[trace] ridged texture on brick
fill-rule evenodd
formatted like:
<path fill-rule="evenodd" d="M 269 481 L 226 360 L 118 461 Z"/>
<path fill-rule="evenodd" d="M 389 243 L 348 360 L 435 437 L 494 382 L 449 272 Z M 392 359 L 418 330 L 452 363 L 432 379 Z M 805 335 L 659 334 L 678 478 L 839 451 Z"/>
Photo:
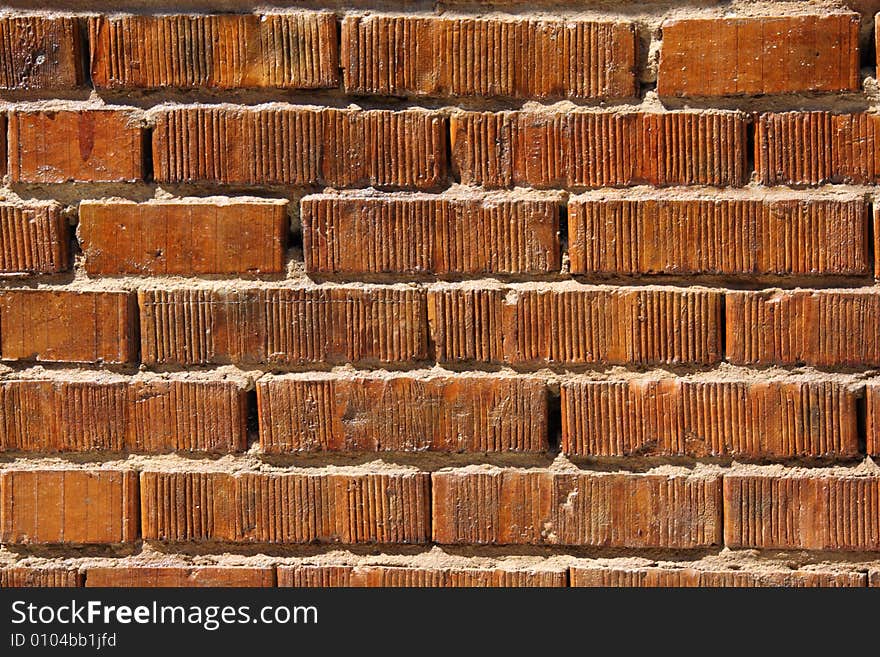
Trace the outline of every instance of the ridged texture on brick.
<path fill-rule="evenodd" d="M 119 565 L 110 567 L 91 567 L 86 570 L 85 587 L 113 587 L 136 588 L 181 587 L 189 588 L 212 587 L 271 587 L 275 585 L 275 570 L 271 567 L 199 566 L 174 566 Z"/>
<path fill-rule="evenodd" d="M 646 274 L 759 274 L 777 275 L 804 274 L 864 275 L 871 270 L 868 233 L 868 207 L 863 199 L 839 200 L 805 197 L 781 200 L 679 199 L 657 198 L 607 199 L 573 198 L 568 205 L 569 254 L 572 274 L 596 273 L 629 275 Z"/>
<path fill-rule="evenodd" d="M 635 96 L 638 46 L 634 23 L 624 22 L 570 21 L 388 16 L 347 16 L 342 23 L 341 61 L 346 92 L 359 94 L 511 97 L 518 98 L 618 98 Z"/>
<path fill-rule="evenodd" d="M 9 289 L 0 291 L 0 359 L 7 361 L 36 361 L 121 364 L 134 362 L 137 358 L 137 315 L 134 296 L 124 292 Z"/>
<path fill-rule="evenodd" d="M 462 183 L 496 188 L 513 186 L 595 188 L 648 184 L 657 186 L 688 185 L 740 186 L 746 184 L 746 123 L 743 116 L 734 112 L 681 112 L 659 113 L 575 112 L 562 113 L 508 112 L 499 113 L 457 112 L 451 119 L 452 161 Z"/>
<path fill-rule="evenodd" d="M 9 114 L 9 173 L 13 182 L 31 183 L 102 182 L 133 182 L 142 180 L 144 175 L 144 132 L 133 112 L 125 110 L 91 109 L 75 110 L 26 110 L 16 109 Z"/>
<path fill-rule="evenodd" d="M 157 182 L 201 182 L 231 184 L 328 185 L 336 187 L 365 187 L 433 188 L 443 183 L 446 177 L 446 119 L 437 113 L 419 110 L 392 111 L 380 110 L 372 111 L 284 107 L 280 108 L 212 107 L 198 106 L 158 111 L 153 136 L 153 158 Z"/>
<path fill-rule="evenodd" d="M 92 470 L 7 470 L 0 473 L 0 514 L 2 529 L 0 540 L 4 543 L 27 544 L 114 544 L 132 542 L 138 538 L 138 481 L 136 472 L 123 470 L 97 469 Z"/>
<path fill-rule="evenodd" d="M 493 197 L 479 198 L 452 198 L 421 196 L 336 196 L 323 195 L 304 198 L 301 205 L 305 262 L 308 271 L 318 273 L 368 274 L 372 273 L 429 274 L 488 274 L 547 273 L 560 270 L 559 221 L 558 202 L 550 200 L 500 200 Z"/>
<path fill-rule="evenodd" d="M 197 289 L 139 291 L 142 361 L 148 364 L 186 364 L 261 363 L 287 365 L 318 363 L 377 362 L 385 363 L 424 360 L 427 356 L 427 333 L 425 324 L 424 295 L 420 290 L 388 287 L 330 287 L 293 289 L 259 289 L 228 291 Z"/>
<path fill-rule="evenodd" d="M 828 183 L 874 184 L 880 174 L 880 150 L 876 133 L 880 127 L 880 116 L 866 113 L 834 114 L 830 112 L 815 111 L 762 114 L 756 123 L 755 154 L 755 166 L 758 180 L 765 185 L 813 186 Z"/>
<path fill-rule="evenodd" d="M 718 545 L 721 541 L 721 478 L 716 476 L 676 476 L 597 472 L 569 473 L 532 470 L 506 470 L 484 471 L 474 468 L 435 472 L 432 477 L 433 523 L 434 542 L 445 544 L 528 544 L 690 548 Z"/>
<path fill-rule="evenodd" d="M 330 377 L 319 375 L 263 379 L 257 385 L 258 412 L 261 450 L 270 453 L 325 451 L 398 451 L 542 452 L 547 450 L 548 395 L 545 384 L 535 377 L 490 377 L 467 375 L 416 377 L 403 374 L 389 377 L 367 375 Z"/>
<path fill-rule="evenodd" d="M 76 569 L 59 567 L 15 567 L 0 568 L 0 588 L 21 588 L 48 587 L 52 588 L 69 587 L 79 587 L 83 585 L 83 576 Z"/>
<path fill-rule="evenodd" d="M 430 533 L 430 504 L 429 475 L 421 473 L 374 473 L 355 475 L 324 473 L 305 474 L 161 472 L 141 472 L 141 508 L 143 537 L 148 540 L 166 541 L 224 541 L 248 543 L 426 543 Z"/>
<path fill-rule="evenodd" d="M 449 363 L 462 362 L 504 362 L 505 356 L 503 344 L 505 291 L 500 289 L 447 288 L 430 291 L 427 296 L 427 312 L 434 355 L 436 361 Z"/>
<path fill-rule="evenodd" d="M 816 474 L 794 476 L 760 475 L 724 475 L 724 544 L 730 547 L 778 548 L 785 549 L 880 551 L 880 476 L 856 476 Z"/>
<path fill-rule="evenodd" d="M 741 570 L 703 570 L 689 567 L 677 568 L 650 567 L 636 568 L 601 567 L 571 567 L 570 572 L 571 587 L 724 587 L 748 588 L 757 587 L 785 587 L 794 588 L 817 587 L 866 587 L 866 574 L 857 572 L 833 572 L 777 570 L 766 570 L 752 572 Z"/>
<path fill-rule="evenodd" d="M 231 89 L 264 87 L 306 89 L 337 86 L 338 79 L 337 29 L 335 15 L 323 12 L 301 12 L 296 14 L 256 15 L 190 15 L 95 17 L 89 20 L 92 80 L 96 87 L 116 89 L 199 88 Z"/>
<path fill-rule="evenodd" d="M 660 96 L 723 96 L 815 92 L 860 91 L 859 56 L 859 15 L 854 13 L 827 14 L 671 20 L 664 22 L 657 90 Z"/>
<path fill-rule="evenodd" d="M 726 293 L 726 360 L 738 364 L 770 364 L 860 367 L 880 365 L 880 295 L 873 291 L 827 290 L 795 290 L 758 292 L 730 291 Z"/>
<path fill-rule="evenodd" d="M 83 85 L 84 80 L 82 65 L 82 45 L 76 19 L 72 17 L 50 17 L 30 15 L 26 16 L 7 16 L 0 19 L 0 90 L 56 90 L 76 88 Z"/>
<path fill-rule="evenodd" d="M 567 578 L 565 571 L 520 570 L 456 567 L 376 566 L 319 565 L 278 566 L 278 586 L 303 588 L 326 587 L 435 587 L 439 588 L 460 587 L 565 587 Z"/>
<path fill-rule="evenodd" d="M 121 201 L 83 201 L 79 207 L 79 237 L 84 256 L 85 272 L 95 275 L 176 275 L 282 273 L 285 268 L 285 252 L 289 227 L 286 204 L 249 201 L 235 199 L 216 203 L 197 201 L 171 201 L 140 203 Z"/>
<path fill-rule="evenodd" d="M 0 203 L 0 273 L 16 273 L 49 274 L 64 271 L 70 268 L 70 251 L 69 246 L 70 232 L 67 220 L 61 213 L 61 206 L 56 203 L 31 202 L 26 204 L 14 203 Z"/>
<path fill-rule="evenodd" d="M 845 386 L 831 381 L 799 382 L 693 381 L 669 378 L 661 380 L 597 381 L 565 381 L 562 385 L 562 452 L 578 456 L 623 456 L 637 454 L 650 455 L 729 456 L 755 458 L 806 457 L 854 457 L 859 455 L 856 395 Z"/>
<path fill-rule="evenodd" d="M 880 382 L 870 381 L 865 385 L 866 409 L 866 442 L 867 454 L 871 456 L 880 456 Z"/>

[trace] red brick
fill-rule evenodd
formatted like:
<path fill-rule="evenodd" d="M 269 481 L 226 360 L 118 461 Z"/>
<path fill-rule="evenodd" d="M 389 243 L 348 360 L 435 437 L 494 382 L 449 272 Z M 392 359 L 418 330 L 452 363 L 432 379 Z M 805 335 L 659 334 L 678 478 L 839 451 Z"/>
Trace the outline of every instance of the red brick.
<path fill-rule="evenodd" d="M 444 184 L 446 177 L 446 119 L 439 113 L 416 109 L 401 111 L 287 107 L 257 108 L 243 107 L 191 106 L 157 111 L 152 147 L 156 181 L 165 183 L 275 184 L 279 185 L 353 187 L 371 186 L 428 189 Z"/>
<path fill-rule="evenodd" d="M 136 362 L 137 357 L 137 315 L 134 295 L 124 292 L 18 289 L 0 290 L 0 361 L 34 361 L 119 364 Z"/>
<path fill-rule="evenodd" d="M 635 71 L 638 59 L 638 40 L 633 22 L 498 19 L 363 15 L 347 15 L 342 24 L 341 63 L 346 93 L 381 95 L 484 96 L 545 99 L 552 98 L 616 98 L 637 96 Z"/>
<path fill-rule="evenodd" d="M 386 273 L 413 274 L 491 274 L 548 273 L 560 270 L 559 205 L 557 200 L 537 198 L 516 199 L 486 195 L 446 196 L 395 194 L 380 196 L 368 194 L 333 195 L 323 194 L 304 198 L 300 204 L 306 267 L 308 272 L 355 274 Z"/>
<path fill-rule="evenodd" d="M 53 588 L 68 587 L 83 587 L 83 576 L 77 569 L 62 567 L 42 567 L 12 566 L 0 569 L 0 588 L 24 588 L 47 587 Z"/>
<path fill-rule="evenodd" d="M 261 450 L 268 453 L 327 451 L 352 451 L 537 452 L 547 451 L 548 394 L 545 384 L 539 378 L 464 374 L 437 375 L 383 374 L 329 375 L 316 373 L 262 379 L 256 384 Z"/>
<path fill-rule="evenodd" d="M 424 543 L 429 540 L 430 510 L 429 474 L 404 471 L 346 474 L 339 470 L 310 469 L 299 473 L 152 472 L 141 472 L 141 505 L 143 539 L 161 541 L 225 541 L 241 543 Z"/>
<path fill-rule="evenodd" d="M 33 15 L 21 16 L 8 16 L 0 18 L 0 90 L 59 90 L 80 87 L 84 82 L 82 62 L 83 54 L 79 26 L 76 18 L 67 16 L 53 17 Z"/>
<path fill-rule="evenodd" d="M 752 571 L 714 567 L 710 569 L 706 567 L 694 568 L 683 564 L 679 567 L 571 567 L 570 572 L 571 587 L 735 587 L 739 588 L 772 587 L 802 588 L 809 587 L 866 587 L 866 577 L 865 573 L 827 571 L 779 569 L 765 569 Z"/>
<path fill-rule="evenodd" d="M 867 382 L 865 387 L 866 405 L 866 440 L 867 454 L 871 456 L 880 456 L 880 382 L 872 380 Z"/>
<path fill-rule="evenodd" d="M 144 130 L 133 112 L 125 110 L 95 109 L 76 110 L 13 110 L 9 116 L 9 173 L 14 183 L 133 182 L 144 178 Z"/>
<path fill-rule="evenodd" d="M 393 286 L 335 287 L 255 288 L 236 290 L 186 289 L 160 290 L 139 291 L 142 360 L 148 364 L 214 364 L 237 363 L 248 364 L 379 363 L 419 361 L 427 358 L 427 339 L 423 292 L 411 287 Z"/>
<path fill-rule="evenodd" d="M 70 232 L 67 219 L 63 216 L 60 205 L 54 202 L 29 201 L 20 203 L 8 202 L 0 204 L 0 273 L 52 274 L 68 270 L 71 265 L 69 242 Z"/>
<path fill-rule="evenodd" d="M 0 537 L 3 543 L 28 544 L 104 544 L 130 543 L 137 539 L 138 515 L 138 486 L 137 475 L 134 471 L 105 469 L 83 470 L 12 470 L 0 471 L 0 511 L 2 530 Z"/>
<path fill-rule="evenodd" d="M 284 273 L 288 232 L 287 201 L 268 201 L 253 199 L 226 199 L 219 201 L 188 199 L 180 201 L 150 201 L 143 203 L 124 201 L 82 201 L 79 211 L 79 236 L 85 259 L 85 272 L 96 275 L 182 275 Z"/>
<path fill-rule="evenodd" d="M 818 13 L 805 15 L 678 19 L 664 22 L 657 90 L 660 97 L 716 96 L 851 91 L 860 91 L 859 58 L 859 15 L 855 13 Z"/>
<path fill-rule="evenodd" d="M 433 541 L 443 544 L 471 544 L 494 545 L 520 544 L 585 546 L 697 548 L 721 544 L 721 477 L 713 475 L 665 475 L 537 470 L 487 469 L 481 466 L 435 472 L 432 478 Z"/>
<path fill-rule="evenodd" d="M 278 566 L 278 587 L 314 588 L 319 587 L 435 587 L 440 588 L 463 587 L 566 587 L 566 572 L 562 570 L 513 569 L 477 567 L 432 567 L 365 565 L 360 566 L 340 565 L 304 565 Z"/>
<path fill-rule="evenodd" d="M 656 186 L 684 185 L 743 186 L 748 180 L 746 169 L 746 122 L 744 116 L 736 112 L 693 112 L 685 111 L 658 113 L 613 112 L 608 111 L 542 112 L 458 112 L 452 115 L 450 129 L 453 166 L 463 184 L 491 187 L 528 186 L 542 188 L 596 188 L 648 184 Z"/>
<path fill-rule="evenodd" d="M 206 89 L 272 88 L 307 89 L 338 86 L 337 24 L 334 14 L 323 12 L 299 12 L 294 14 L 243 15 L 239 14 L 92 17 L 89 22 L 92 80 L 97 89 L 155 89 L 168 87 Z"/>
<path fill-rule="evenodd" d="M 572 274 L 673 274 L 788 275 L 793 274 L 864 275 L 870 271 L 870 251 L 868 235 L 868 206 L 863 198 L 827 199 L 801 195 L 781 199 L 696 197 L 684 199 L 664 195 L 612 198 L 587 195 L 570 199 L 568 207 L 569 254 Z"/>
<path fill-rule="evenodd" d="M 684 455 L 696 457 L 723 456 L 756 458 L 809 457 L 854 457 L 859 454 L 857 410 L 857 394 L 846 386 L 830 380 L 806 381 L 795 380 L 753 381 L 722 378 L 715 380 L 694 380 L 670 377 L 662 379 L 631 379 L 624 381 L 567 380 L 561 385 L 562 425 L 562 451 L 575 456 Z"/>
<path fill-rule="evenodd" d="M 275 585 L 275 569 L 270 567 L 214 566 L 156 566 L 122 564 L 106 567 L 91 567 L 86 570 L 85 587 L 157 588 L 162 587 L 178 587 L 190 588 L 213 587 L 271 587 Z"/>

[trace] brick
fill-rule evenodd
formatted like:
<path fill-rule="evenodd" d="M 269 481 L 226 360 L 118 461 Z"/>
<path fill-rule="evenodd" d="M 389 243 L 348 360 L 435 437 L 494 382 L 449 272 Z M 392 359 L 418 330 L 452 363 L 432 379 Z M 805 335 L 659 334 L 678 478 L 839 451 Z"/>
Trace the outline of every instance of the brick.
<path fill-rule="evenodd" d="M 607 288 L 566 283 L 537 287 L 475 289 L 468 286 L 437 286 L 428 292 L 428 318 L 436 359 L 441 362 L 472 362 L 507 363 L 519 365 L 636 364 L 684 363 L 707 364 L 718 362 L 721 357 L 721 294 L 715 291 L 696 289 L 614 287 Z"/>
<path fill-rule="evenodd" d="M 0 509 L 2 513 L 0 539 L 4 543 L 27 544 L 108 544 L 131 543 L 138 538 L 138 488 L 137 473 L 129 470 L 105 469 L 88 470 L 7 470 L 0 472 Z"/>
<path fill-rule="evenodd" d="M 834 114 L 830 112 L 815 111 L 808 112 L 764 113 L 757 119 L 755 131 L 755 168 L 758 181 L 765 185 L 805 185 L 814 186 L 829 183 L 872 184 L 880 180 L 880 152 L 877 135 L 880 125 L 880 116 L 866 113 Z"/>
<path fill-rule="evenodd" d="M 586 195 L 571 198 L 568 205 L 569 256 L 572 274 L 604 274 L 627 275 L 652 274 L 797 275 L 864 275 L 870 271 L 870 249 L 868 235 L 868 206 L 863 198 L 825 199 L 805 195 L 779 199 L 739 198 L 673 198 L 666 196 L 609 198 Z"/>
<path fill-rule="evenodd" d="M 488 376 L 461 374 L 419 376 L 407 374 L 357 374 L 352 376 L 315 374 L 262 378 L 256 385 L 261 450 L 268 453 L 339 451 L 543 452 L 547 450 L 548 392 L 542 380 L 532 377 Z"/>
<path fill-rule="evenodd" d="M 427 333 L 423 291 L 410 287 L 394 286 L 258 288 L 236 290 L 184 289 L 139 291 L 142 361 L 148 364 L 278 364 L 285 365 L 327 363 L 392 363 L 425 360 L 427 356 Z"/>
<path fill-rule="evenodd" d="M 342 24 L 341 62 L 346 93 L 381 95 L 484 96 L 543 99 L 566 98 L 629 98 L 637 95 L 636 70 L 638 58 L 638 40 L 633 22 L 459 18 L 369 15 L 363 16 L 347 15 Z"/>
<path fill-rule="evenodd" d="M 84 84 L 83 65 L 83 46 L 77 19 L 73 17 L 52 17 L 30 15 L 26 16 L 8 16 L 0 18 L 0 90 L 9 91 L 32 90 L 60 90 L 80 87 Z"/>
<path fill-rule="evenodd" d="M 126 90 L 170 88 L 219 89 L 262 88 L 309 89 L 338 86 L 337 29 L 335 15 L 325 12 L 299 12 L 294 14 L 245 15 L 239 14 L 92 17 L 89 22 L 92 80 L 96 88 Z"/>
<path fill-rule="evenodd" d="M 663 23 L 657 90 L 660 97 L 709 97 L 741 95 L 860 91 L 859 58 L 859 14 L 846 12 L 799 15 L 668 20 Z"/>
<path fill-rule="evenodd" d="M 837 290 L 807 290 L 727 291 L 726 296 L 726 360 L 736 364 L 761 365 L 765 364 L 866 367 L 880 365 L 880 294 L 868 290 L 841 289 Z"/>
<path fill-rule="evenodd" d="M 51 274 L 69 270 L 71 265 L 70 250 L 70 231 L 67 219 L 63 216 L 60 205 L 54 202 L 29 201 L 21 203 L 7 202 L 0 204 L 0 273 Z"/>
<path fill-rule="evenodd" d="M 87 273 L 95 275 L 179 275 L 284 273 L 288 232 L 287 201 L 225 199 L 220 201 L 188 199 L 184 201 L 150 201 L 143 203 L 124 201 L 82 201 L 79 211 L 79 236 L 85 258 L 84 266 Z"/>
<path fill-rule="evenodd" d="M 86 570 L 85 587 L 157 588 L 162 587 L 194 588 L 209 587 L 272 587 L 275 583 L 275 572 L 273 567 L 210 566 L 165 566 L 131 565 L 126 564 L 103 567 L 91 567 Z"/>
<path fill-rule="evenodd" d="M 542 112 L 458 112 L 452 115 L 450 126 L 452 165 L 462 184 L 492 187 L 530 186 L 540 188 L 598 188 L 647 184 L 655 186 L 685 185 L 742 186 L 749 180 L 746 171 L 746 122 L 743 114 L 722 111 L 700 112 L 681 111 L 657 113 L 615 112 L 608 111 Z"/>
<path fill-rule="evenodd" d="M 753 458 L 814 457 L 852 458 L 859 454 L 857 394 L 846 386 L 830 380 L 804 381 L 795 380 L 757 381 L 723 379 L 697 380 L 670 377 L 662 379 L 631 379 L 624 381 L 567 380 L 561 386 L 562 426 L 562 452 L 577 456 L 661 455 L 702 457 L 727 456 Z"/>
<path fill-rule="evenodd" d="M 33 361 L 122 364 L 135 362 L 137 358 L 137 314 L 134 295 L 123 292 L 22 289 L 8 289 L 0 291 L 0 361 Z"/>
<path fill-rule="evenodd" d="M 802 588 L 809 587 L 866 587 L 866 574 L 857 572 L 813 571 L 808 570 L 772 569 L 751 571 L 719 568 L 707 569 L 683 566 L 679 567 L 571 567 L 570 572 L 571 587 L 735 587 L 739 588 L 772 587 Z"/>
<path fill-rule="evenodd" d="M 443 184 L 446 178 L 446 119 L 438 113 L 416 109 L 401 111 L 287 107 L 256 108 L 242 107 L 189 106 L 185 108 L 158 110 L 152 145 L 156 182 L 168 183 L 270 184 L 305 186 L 360 187 L 368 186 L 431 189 Z"/>
<path fill-rule="evenodd" d="M 72 568 L 58 567 L 35 567 L 13 566 L 0 569 L 0 588 L 24 588 L 47 587 L 55 588 L 66 587 L 83 587 L 83 575 L 77 570 Z"/>
<path fill-rule="evenodd" d="M 867 577 L 868 577 L 868 587 L 880 587 L 880 570 L 873 568 L 869 570 Z"/>
<path fill-rule="evenodd" d="M 168 542 L 189 541 L 226 541 L 240 543 L 381 543 L 426 543 L 430 538 L 430 509 L 429 474 L 403 471 L 350 474 L 311 468 L 305 473 L 153 472 L 141 472 L 141 506 L 143 539 Z"/>
<path fill-rule="evenodd" d="M 468 468 L 434 472 L 432 479 L 433 541 L 443 544 L 467 544 L 496 545 L 523 544 L 644 548 L 648 547 L 693 548 L 721 544 L 721 477 L 713 475 L 665 475 L 588 472 L 557 472 L 545 470 L 488 469 L 479 465 Z"/>
<path fill-rule="evenodd" d="M 566 587 L 566 572 L 562 570 L 543 570 L 488 568 L 393 566 L 371 565 L 354 566 L 346 565 L 318 565 L 305 564 L 293 566 L 278 566 L 278 586 L 303 588 L 332 587 L 436 587 L 441 588 L 460 587 Z"/>
<path fill-rule="evenodd" d="M 156 453 L 172 451 L 224 453 L 244 450 L 247 446 L 247 400 L 244 386 L 225 380 L 209 380 L 183 377 L 145 379 L 125 377 L 107 381 L 85 380 L 81 377 L 57 375 L 54 379 L 32 380 L 7 380 L 0 382 L 0 451 L 13 450 L 37 453 L 75 451 L 122 451 Z"/>
<path fill-rule="evenodd" d="M 322 194 L 304 198 L 300 204 L 306 268 L 308 272 L 352 275 L 378 273 L 450 275 L 550 273 L 561 269 L 559 237 L 559 205 L 557 200 L 536 198 L 513 199 L 491 196 L 447 196 L 398 194 L 379 196 L 364 194 L 339 196 Z"/>
<path fill-rule="evenodd" d="M 771 474 L 725 474 L 723 483 L 724 497 L 724 525 L 725 545 L 729 547 L 822 550 L 872 551 L 880 550 L 880 516 L 876 511 L 880 505 L 880 477 L 842 474 L 820 474 L 822 470 L 790 471 L 787 475 Z"/>
<path fill-rule="evenodd" d="M 880 455 L 880 382 L 871 380 L 865 384 L 866 412 L 866 442 L 867 454 L 870 456 L 876 456 Z"/>

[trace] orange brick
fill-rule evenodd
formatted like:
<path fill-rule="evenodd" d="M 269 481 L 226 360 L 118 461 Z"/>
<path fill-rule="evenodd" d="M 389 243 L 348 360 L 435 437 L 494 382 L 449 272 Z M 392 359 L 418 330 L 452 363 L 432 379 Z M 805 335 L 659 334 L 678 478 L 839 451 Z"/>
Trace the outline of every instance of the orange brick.
<path fill-rule="evenodd" d="M 462 183 L 490 187 L 528 186 L 542 188 L 596 188 L 648 184 L 656 186 L 685 185 L 742 186 L 749 180 L 746 171 L 746 122 L 743 114 L 722 111 L 646 113 L 597 111 L 553 112 L 523 112 L 458 112 L 452 115 L 450 129 L 452 164 Z"/>
<path fill-rule="evenodd" d="M 750 571 L 719 568 L 694 568 L 683 564 L 679 567 L 585 567 L 573 566 L 570 570 L 570 582 L 573 587 L 733 587 L 741 588 L 772 587 L 802 588 L 809 587 L 863 587 L 867 586 L 865 573 L 779 569 Z"/>
<path fill-rule="evenodd" d="M 823 474 L 821 470 L 790 471 L 787 475 L 771 474 L 726 474 L 723 481 L 724 497 L 724 525 L 725 545 L 729 547 L 784 549 L 880 551 L 880 516 L 876 511 L 880 506 L 880 476 L 856 476 L 835 473 Z"/>
<path fill-rule="evenodd" d="M 143 203 L 124 201 L 82 201 L 79 211 L 79 236 L 85 259 L 85 271 L 96 275 L 179 275 L 281 273 L 285 270 L 286 249 L 289 226 L 286 201 L 224 199 L 220 201 L 188 199 L 184 201 L 150 201 Z"/>
<path fill-rule="evenodd" d="M 9 172 L 13 182 L 22 183 L 107 182 L 133 182 L 144 178 L 144 145 L 145 133 L 134 113 L 126 110 L 94 109 L 76 110 L 13 110 L 9 116 Z"/>
<path fill-rule="evenodd" d="M 75 569 L 62 567 L 35 567 L 13 566 L 5 568 L 0 568 L 0 588 L 24 588 L 47 587 L 53 588 L 68 587 L 82 587 L 84 578 L 81 573 Z"/>
<path fill-rule="evenodd" d="M 141 508 L 143 537 L 147 540 L 166 541 L 226 541 L 242 543 L 426 543 L 430 538 L 430 509 L 429 474 L 404 471 L 348 474 L 335 470 L 312 469 L 302 473 L 153 472 L 141 472 Z"/>
<path fill-rule="evenodd" d="M 139 292 L 142 360 L 148 364 L 188 364 L 262 363 L 271 364 L 346 363 L 352 362 L 381 363 L 417 361 L 427 359 L 427 339 L 423 292 L 411 287 L 395 286 L 258 288 L 239 290 L 182 289 L 164 290 L 143 290 Z"/>
<path fill-rule="evenodd" d="M 134 471 L 105 469 L 85 470 L 12 470 L 0 471 L 0 510 L 2 514 L 0 539 L 4 543 L 29 544 L 107 544 L 130 543 L 137 539 L 138 517 L 138 486 L 137 475 Z"/>
<path fill-rule="evenodd" d="M 0 202 L 0 234 L 3 238 L 0 244 L 0 272 L 7 273 L 51 274 L 68 270 L 71 264 L 69 243 L 70 233 L 68 222 L 61 212 L 61 206 L 54 202 L 29 201 L 24 203 Z"/>
<path fill-rule="evenodd" d="M 756 458 L 807 457 L 854 457 L 859 454 L 857 410 L 857 394 L 846 386 L 832 381 L 781 380 L 777 381 L 695 380 L 671 377 L 662 379 L 632 379 L 624 381 L 567 380 L 561 385 L 562 425 L 562 452 L 578 456 L 683 455 L 696 457 L 725 456 Z"/>
<path fill-rule="evenodd" d="M 137 360 L 137 315 L 134 295 L 123 292 L 19 289 L 0 290 L 0 361 L 40 361 L 86 363 L 131 363 Z"/>
<path fill-rule="evenodd" d="M 341 376 L 314 373 L 261 379 L 256 385 L 261 449 L 269 453 L 324 451 L 394 451 L 541 452 L 547 450 L 548 399 L 546 385 L 539 378 L 458 374 L 454 375 L 362 374 Z"/>
<path fill-rule="evenodd" d="M 806 290 L 730 291 L 726 293 L 726 353 L 728 361 L 738 364 L 769 364 L 866 367 L 880 365 L 880 295 L 873 291 L 843 289 L 839 290 Z"/>
<path fill-rule="evenodd" d="M 96 88 L 124 89 L 191 88 L 205 89 L 272 88 L 307 89 L 338 86 L 337 26 L 335 16 L 326 12 L 299 12 L 295 14 L 243 15 L 239 14 L 92 17 L 89 22 L 92 80 Z"/>
<path fill-rule="evenodd" d="M 79 27 L 76 17 L 52 17 L 30 15 L 26 16 L 8 16 L 0 18 L 0 90 L 59 90 L 80 87 L 84 82 L 82 62 L 83 54 Z"/>
<path fill-rule="evenodd" d="M 569 254 L 572 274 L 692 274 L 769 275 L 810 274 L 864 275 L 870 271 L 870 251 L 868 235 L 868 205 L 862 197 L 843 200 L 816 198 L 806 195 L 780 199 L 741 198 L 674 198 L 662 195 L 614 198 L 586 195 L 571 198 L 568 205 Z"/>
<path fill-rule="evenodd" d="M 342 24 L 341 63 L 346 93 L 381 95 L 487 96 L 519 98 L 611 98 L 634 97 L 637 92 L 635 71 L 638 58 L 638 41 L 634 24 L 630 22 L 499 19 L 359 15 L 347 15 Z"/>
<path fill-rule="evenodd" d="M 871 456 L 876 456 L 880 455 L 880 382 L 871 380 L 865 385 L 866 407 L 866 440 L 867 454 Z"/>
<path fill-rule="evenodd" d="M 520 544 L 587 546 L 695 548 L 721 544 L 721 477 L 713 475 L 665 475 L 589 472 L 557 472 L 546 470 L 486 469 L 482 466 L 435 472 L 432 478 L 433 541 L 443 544 L 472 544 L 495 545 Z"/>
<path fill-rule="evenodd" d="M 161 110 L 157 113 L 152 145 L 156 181 L 168 183 L 272 184 L 306 186 L 362 187 L 367 186 L 430 189 L 444 183 L 446 178 L 446 119 L 439 113 L 416 109 L 403 111 L 322 109 L 295 107 L 270 108 L 191 106 L 185 108 Z"/>
<path fill-rule="evenodd" d="M 557 200 L 535 198 L 515 199 L 485 195 L 447 196 L 400 194 L 378 196 L 366 194 L 334 195 L 323 194 L 304 198 L 300 204 L 306 267 L 309 272 L 355 274 L 384 273 L 417 274 L 487 274 L 548 273 L 560 270 L 559 205 Z"/>
<path fill-rule="evenodd" d="M 278 566 L 278 587 L 314 588 L 319 587 L 422 587 L 443 588 L 460 587 L 566 587 L 566 571 L 559 569 L 553 570 L 511 569 L 493 568 L 393 566 L 371 565 L 356 566 L 344 565 L 317 565 L 305 564 L 293 566 Z"/>
<path fill-rule="evenodd" d="M 798 15 L 668 20 L 664 22 L 657 90 L 660 97 L 716 96 L 851 91 L 860 91 L 859 58 L 859 14 L 847 12 Z"/>
<path fill-rule="evenodd" d="M 162 587 L 194 588 L 209 587 L 271 587 L 275 585 L 275 572 L 273 567 L 209 566 L 157 566 L 120 564 L 106 567 L 91 567 L 86 570 L 85 587 L 157 588 Z"/>

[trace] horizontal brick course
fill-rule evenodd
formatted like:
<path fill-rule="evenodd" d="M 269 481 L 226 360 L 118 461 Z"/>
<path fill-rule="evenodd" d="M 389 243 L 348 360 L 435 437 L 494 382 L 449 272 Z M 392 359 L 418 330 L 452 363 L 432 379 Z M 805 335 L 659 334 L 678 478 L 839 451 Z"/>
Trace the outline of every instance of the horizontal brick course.
<path fill-rule="evenodd" d="M 121 564 L 107 567 L 88 567 L 85 574 L 85 587 L 117 587 L 132 588 L 183 587 L 190 588 L 213 587 L 272 587 L 275 583 L 275 569 L 271 567 L 213 566 L 158 566 Z"/>
<path fill-rule="evenodd" d="M 566 570 L 542 570 L 487 568 L 397 566 L 363 565 L 359 566 L 339 565 L 305 565 L 278 566 L 278 586 L 285 587 L 480 587 L 565 587 L 567 576 Z"/>
<path fill-rule="evenodd" d="M 54 202 L 29 201 L 24 203 L 0 203 L 0 268 L 0 273 L 53 274 L 68 270 L 71 266 L 70 247 L 70 230 L 67 218 L 63 215 L 61 206 Z"/>
<path fill-rule="evenodd" d="M 0 17 L 0 90 L 26 91 L 67 90 L 82 86 L 84 82 L 82 61 L 83 55 L 83 46 L 76 18 L 69 16 L 58 16 L 23 15 Z"/>
<path fill-rule="evenodd" d="M 719 568 L 710 570 L 687 567 L 676 568 L 652 567 L 574 567 L 570 569 L 571 587 L 730 587 L 742 588 L 765 587 L 866 587 L 866 574 L 857 572 L 843 572 L 775 569 L 750 571 Z"/>
<path fill-rule="evenodd" d="M 84 576 L 77 570 L 72 568 L 56 567 L 42 567 L 12 566 L 0 568 L 0 588 L 22 588 L 49 587 L 53 588 L 68 587 L 83 587 Z"/>

